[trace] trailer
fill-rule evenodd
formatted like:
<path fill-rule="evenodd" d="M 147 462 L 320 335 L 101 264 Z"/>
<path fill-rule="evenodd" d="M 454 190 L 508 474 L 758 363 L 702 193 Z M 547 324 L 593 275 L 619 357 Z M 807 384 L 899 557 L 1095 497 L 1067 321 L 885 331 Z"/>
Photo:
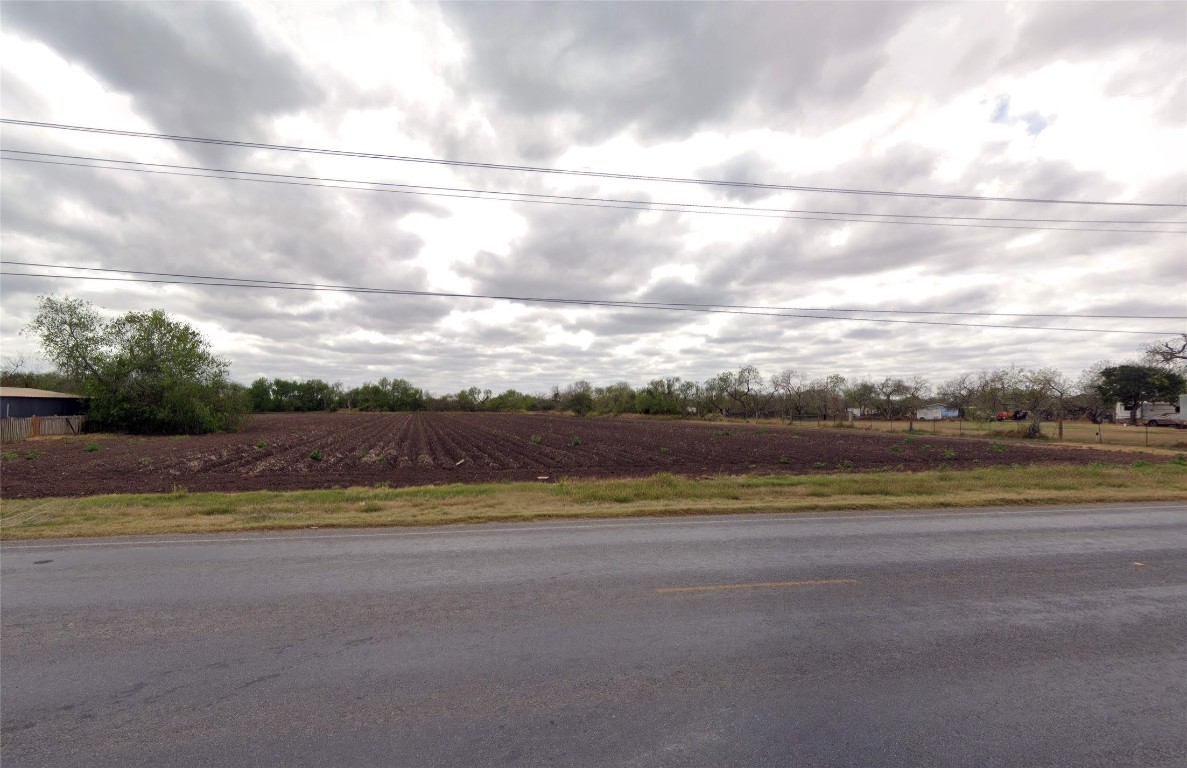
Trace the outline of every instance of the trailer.
<path fill-rule="evenodd" d="M 1158 403 L 1144 402 L 1139 406 L 1135 420 L 1137 424 L 1153 426 L 1165 425 L 1183 421 L 1184 417 L 1183 409 L 1187 402 L 1187 395 L 1182 395 L 1178 405 L 1171 403 Z M 1115 406 L 1114 420 L 1118 423 L 1129 423 L 1131 416 L 1131 411 L 1125 407 L 1125 404 L 1118 402 Z"/>

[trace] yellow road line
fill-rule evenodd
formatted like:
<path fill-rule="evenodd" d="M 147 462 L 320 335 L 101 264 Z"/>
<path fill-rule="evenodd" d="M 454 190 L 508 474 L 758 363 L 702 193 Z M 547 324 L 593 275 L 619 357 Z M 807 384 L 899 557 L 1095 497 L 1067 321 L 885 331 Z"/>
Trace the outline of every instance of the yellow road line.
<path fill-rule="evenodd" d="M 680 587 L 657 588 L 655 592 L 659 594 L 690 592 L 696 592 L 719 591 L 741 589 L 816 586 L 858 584 L 856 579 L 828 579 L 826 580 L 816 580 L 730 584 Z"/>

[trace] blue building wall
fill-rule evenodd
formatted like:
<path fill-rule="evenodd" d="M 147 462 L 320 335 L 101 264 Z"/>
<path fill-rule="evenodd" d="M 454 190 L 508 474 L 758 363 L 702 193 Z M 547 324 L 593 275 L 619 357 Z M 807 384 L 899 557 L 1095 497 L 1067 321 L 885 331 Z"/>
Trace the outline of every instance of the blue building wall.
<path fill-rule="evenodd" d="M 68 416 L 81 414 L 85 412 L 85 406 L 82 399 L 66 398 L 10 397 L 0 397 L 0 418 L 25 418 L 35 415 L 43 417 L 50 416 Z"/>

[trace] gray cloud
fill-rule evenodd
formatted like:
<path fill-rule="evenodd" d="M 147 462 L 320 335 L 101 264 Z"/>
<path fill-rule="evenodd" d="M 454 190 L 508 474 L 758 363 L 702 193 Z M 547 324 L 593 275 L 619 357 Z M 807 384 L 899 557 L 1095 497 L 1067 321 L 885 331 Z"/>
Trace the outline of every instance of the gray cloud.
<path fill-rule="evenodd" d="M 625 136 L 647 147 L 715 130 L 737 146 L 725 159 L 687 155 L 681 175 L 808 185 L 957 193 L 996 189 L 1032 197 L 1187 201 L 1182 158 L 1169 157 L 1163 177 L 1107 175 L 1089 157 L 1060 160 L 1016 153 L 1009 143 L 983 143 L 962 174 L 939 173 L 953 149 L 944 138 L 906 139 L 887 149 L 876 135 L 846 149 L 857 158 L 820 172 L 776 172 L 784 163 L 733 132 L 766 129 L 809 142 L 900 103 L 914 116 L 982 88 L 1000 73 L 1026 73 L 1055 60 L 1096 61 L 1093 44 L 1118 54 L 1147 51 L 1106 85 L 1182 124 L 1183 76 L 1152 77 L 1182 67 L 1183 43 L 1142 19 L 1128 32 L 1129 7 L 1098 6 L 1108 25 L 1056 6 L 792 4 L 471 5 L 415 6 L 406 24 L 449 24 L 466 51 L 465 65 L 438 70 L 454 91 L 422 97 L 398 78 L 358 85 L 347 71 L 308 72 L 259 11 L 260 28 L 236 5 L 35 6 L 8 2 L 0 7 L 6 31 L 43 41 L 132 100 L 137 116 L 173 132 L 259 139 L 273 131 L 275 117 L 299 113 L 332 137 L 361 120 L 378 127 L 361 149 L 425 145 L 442 157 L 518 162 Z M 252 290 L 128 287 L 6 276 L 0 285 L 5 352 L 32 343 L 15 333 L 32 314 L 36 294 L 57 289 L 119 311 L 159 306 L 218 331 L 216 350 L 232 359 L 234 376 L 318 377 L 352 384 L 397 375 L 440 393 L 471 385 L 539 391 L 584 377 L 598 384 L 676 374 L 696 381 L 750 361 L 768 375 L 786 367 L 853 377 L 924 374 L 933 379 L 998 364 L 1053 365 L 1073 373 L 1099 357 L 1129 357 L 1142 337 L 860 323 L 847 321 L 528 305 L 510 314 L 449 315 L 501 306 L 499 302 Z M 701 223 L 733 221 L 683 214 L 514 204 L 523 233 L 463 254 L 448 272 L 478 293 L 666 302 L 988 311 L 1008 306 L 1041 311 L 1182 315 L 1183 238 L 1101 233 L 1045 233 L 1026 246 L 1026 231 L 771 219 L 758 233 L 715 238 L 697 247 Z M 497 222 L 440 199 L 6 164 L 1 179 L 4 258 L 297 281 L 420 289 L 439 285 L 422 256 L 430 245 L 407 229 L 412 213 L 469 229 Z M 1143 217 L 1142 211 L 797 193 L 791 207 L 875 213 L 996 216 Z M 688 188 L 587 180 L 577 189 L 542 175 L 437 168 L 443 184 L 550 193 L 681 201 L 691 198 Z M 42 110 L 71 98 L 4 70 L 5 109 Z M 908 80 L 891 57 L 898 35 L 921 30 L 954 30 L 921 43 L 931 73 Z M 5 147 L 71 152 L 70 136 L 4 127 Z M 972 118 L 981 129 L 994 113 L 1035 133 L 1051 115 L 1039 108 L 1015 114 L 1005 94 Z M 341 176 L 401 182 L 417 171 L 360 160 Z M 319 174 L 309 158 L 252 156 L 253 170 Z M 767 201 L 767 191 L 716 189 L 715 203 Z M 1025 324 L 1148 327 L 1144 323 L 1050 319 Z M 1153 12 L 1167 26 L 1182 13 L 1159 5 Z M 674 340 L 696 335 L 706 341 L 676 350 Z M 587 346 L 568 344 L 558 334 L 580 333 Z M 691 282 L 663 269 L 690 266 Z"/>
<path fill-rule="evenodd" d="M 251 139 L 267 133 L 264 118 L 297 111 L 317 103 L 321 96 L 320 88 L 301 63 L 261 36 L 241 9 L 232 4 L 219 3 L 25 2 L 4 2 L 1 15 L 6 30 L 39 39 L 118 90 L 132 95 L 139 110 L 166 132 L 184 132 L 192 135 Z M 218 150 L 185 144 L 187 151 L 206 158 L 222 156 Z M 35 119 L 37 114 L 18 116 Z"/>
<path fill-rule="evenodd" d="M 725 128 L 756 108 L 769 126 L 794 121 L 809 101 L 842 102 L 857 95 L 884 59 L 882 46 L 900 21 L 915 10 L 906 3 L 820 5 L 790 2 L 763 6 L 729 3 L 660 3 L 525 4 L 446 4 L 445 16 L 466 39 L 471 57 L 464 78 L 501 113 L 568 122 L 546 122 L 539 135 L 520 142 L 524 156 L 548 157 L 562 144 L 558 134 L 591 143 L 630 130 L 650 139 L 682 137 L 701 128 Z"/>

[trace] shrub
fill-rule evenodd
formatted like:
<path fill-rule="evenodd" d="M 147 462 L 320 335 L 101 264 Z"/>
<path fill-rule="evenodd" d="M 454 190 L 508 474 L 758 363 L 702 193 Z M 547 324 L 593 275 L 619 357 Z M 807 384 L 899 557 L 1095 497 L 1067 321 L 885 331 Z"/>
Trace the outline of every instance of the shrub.
<path fill-rule="evenodd" d="M 229 362 L 210 353 L 208 341 L 193 327 L 174 320 L 161 310 L 127 313 L 107 320 L 89 302 L 43 295 L 39 300 L 39 312 L 25 329 L 38 337 L 46 356 L 64 372 L 78 380 L 80 393 L 88 398 L 88 423 L 91 428 L 139 433 L 199 433 L 236 430 L 249 406 L 244 388 L 229 379 Z"/>
<path fill-rule="evenodd" d="M 88 452 L 98 452 L 100 449 L 100 445 L 96 442 L 88 442 L 84 449 Z"/>

